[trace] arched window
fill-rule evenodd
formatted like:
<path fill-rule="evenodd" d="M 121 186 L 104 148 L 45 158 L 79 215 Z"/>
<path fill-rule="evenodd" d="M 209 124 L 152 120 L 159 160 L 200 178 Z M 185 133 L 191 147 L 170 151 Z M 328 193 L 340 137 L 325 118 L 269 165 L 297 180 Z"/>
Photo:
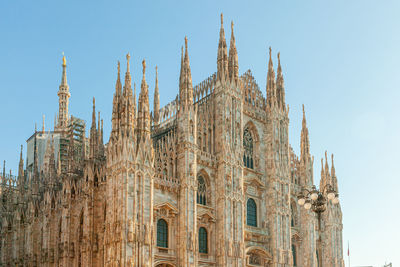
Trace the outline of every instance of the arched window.
<path fill-rule="evenodd" d="M 257 227 L 257 207 L 255 202 L 254 199 L 250 198 L 249 198 L 247 202 L 247 225 Z"/>
<path fill-rule="evenodd" d="M 296 205 L 293 201 L 291 204 L 291 227 L 293 227 L 297 226 L 297 210 Z"/>
<path fill-rule="evenodd" d="M 245 167 L 253 169 L 254 168 L 253 157 L 253 138 L 251 133 L 249 129 L 247 128 L 245 128 L 243 138 L 243 142 L 244 152 L 243 159 L 244 165 Z"/>
<path fill-rule="evenodd" d="M 157 223 L 157 246 L 159 247 L 168 248 L 168 226 L 167 222 L 163 219 L 159 219 Z"/>
<path fill-rule="evenodd" d="M 199 253 L 208 253 L 208 247 L 207 230 L 203 227 L 202 226 L 199 230 Z"/>
<path fill-rule="evenodd" d="M 197 203 L 199 204 L 206 205 L 207 201 L 206 200 L 206 192 L 207 190 L 205 180 L 203 177 L 204 176 L 199 175 L 197 181 L 198 179 L 197 197 Z"/>
<path fill-rule="evenodd" d="M 293 262 L 293 266 L 297 266 L 297 259 L 296 255 L 297 257 L 296 250 L 296 246 L 292 244 L 292 252 Z"/>

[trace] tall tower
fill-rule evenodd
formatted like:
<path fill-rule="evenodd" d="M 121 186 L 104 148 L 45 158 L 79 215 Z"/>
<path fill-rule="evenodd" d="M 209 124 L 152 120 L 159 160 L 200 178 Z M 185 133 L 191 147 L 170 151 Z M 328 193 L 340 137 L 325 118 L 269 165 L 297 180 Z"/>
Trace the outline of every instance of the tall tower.
<path fill-rule="evenodd" d="M 185 36 L 185 50 L 184 57 L 182 53 L 179 89 L 179 109 L 177 117 L 177 124 L 179 137 L 179 141 L 177 149 L 177 166 L 179 178 L 181 181 L 181 186 L 179 194 L 179 206 L 181 210 L 179 214 L 179 243 L 178 258 L 179 266 L 196 266 L 197 258 L 196 248 L 197 232 L 196 182 L 197 172 L 197 154 L 195 153 L 196 127 L 196 111 L 193 102 L 193 91 L 191 71 L 189 62 L 188 47 L 188 42 Z"/>
<path fill-rule="evenodd" d="M 69 97 L 71 96 L 69 91 L 69 87 L 67 83 L 66 68 L 66 59 L 64 55 L 63 57 L 63 61 L 62 65 L 63 69 L 61 84 L 60 84 L 58 93 L 59 101 L 59 112 L 58 123 L 56 128 L 57 130 L 61 130 L 65 129 L 68 123 L 68 111 Z"/>
<path fill-rule="evenodd" d="M 269 221 L 269 226 L 272 240 L 277 240 L 270 245 L 273 253 L 273 266 L 283 266 L 291 264 L 292 261 L 290 253 L 291 248 L 290 235 L 290 210 L 289 206 L 290 192 L 290 176 L 288 128 L 289 123 L 288 110 L 285 105 L 283 79 L 280 64 L 279 55 L 278 58 L 277 78 L 275 80 L 275 72 L 273 66 L 271 48 L 269 50 L 269 58 L 267 79 L 266 120 L 266 133 L 264 143 L 267 147 L 265 156 L 267 173 L 267 180 L 268 196 L 266 200 L 266 204 L 269 208 L 267 214 Z"/>
<path fill-rule="evenodd" d="M 237 55 L 232 26 L 232 35 L 229 60 L 227 49 L 223 24 L 223 16 L 221 13 L 221 24 L 217 57 L 217 78 L 215 88 L 215 135 L 215 147 L 217 164 L 216 169 L 216 190 L 218 194 L 216 198 L 217 219 L 216 225 L 217 245 L 216 243 L 217 255 L 217 266 L 245 266 L 245 261 L 244 226 L 245 196 L 244 192 L 242 156 L 242 140 L 243 108 L 241 87 L 238 78 L 238 68 Z"/>

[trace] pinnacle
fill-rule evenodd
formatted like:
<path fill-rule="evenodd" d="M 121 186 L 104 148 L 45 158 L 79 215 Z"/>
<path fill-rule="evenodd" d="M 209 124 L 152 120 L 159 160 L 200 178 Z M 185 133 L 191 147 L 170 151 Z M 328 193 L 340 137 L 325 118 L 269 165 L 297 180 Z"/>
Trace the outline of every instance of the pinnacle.
<path fill-rule="evenodd" d="M 143 70 L 143 79 L 145 79 L 145 75 L 146 65 L 145 59 L 144 58 L 142 62 Z"/>
<path fill-rule="evenodd" d="M 126 56 L 127 62 L 127 74 L 130 70 L 130 61 L 129 63 L 130 59 L 130 56 L 129 51 Z"/>

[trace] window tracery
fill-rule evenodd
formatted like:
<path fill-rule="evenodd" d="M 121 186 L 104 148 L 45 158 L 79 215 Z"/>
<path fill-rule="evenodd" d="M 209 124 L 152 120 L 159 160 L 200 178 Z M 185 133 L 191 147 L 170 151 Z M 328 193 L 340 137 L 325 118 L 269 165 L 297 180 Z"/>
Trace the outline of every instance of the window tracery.
<path fill-rule="evenodd" d="M 244 153 L 243 158 L 244 166 L 251 169 L 254 169 L 253 149 L 253 137 L 250 130 L 247 128 L 245 128 L 243 137 L 243 141 Z"/>
<path fill-rule="evenodd" d="M 197 180 L 198 184 L 197 193 L 197 203 L 200 204 L 205 205 L 207 204 L 207 200 L 206 196 L 207 192 L 207 188 L 204 177 L 200 175 Z"/>

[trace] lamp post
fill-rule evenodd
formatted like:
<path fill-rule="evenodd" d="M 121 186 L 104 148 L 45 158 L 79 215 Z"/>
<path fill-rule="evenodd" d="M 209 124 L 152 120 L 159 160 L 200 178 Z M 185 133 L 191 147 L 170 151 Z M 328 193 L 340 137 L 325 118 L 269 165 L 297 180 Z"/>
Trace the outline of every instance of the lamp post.
<path fill-rule="evenodd" d="M 318 220 L 318 229 L 321 230 L 321 215 L 326 209 L 328 200 L 331 200 L 334 205 L 339 204 L 339 194 L 334 189 L 332 185 L 328 184 L 321 189 L 323 190 L 318 190 L 314 184 L 310 190 L 303 188 L 298 196 L 298 205 L 303 206 L 307 210 L 311 210 L 317 214 Z M 321 245 L 321 233 L 318 240 L 319 245 Z M 323 265 L 319 262 L 318 267 Z M 316 260 L 320 261 L 320 259 Z"/>
<path fill-rule="evenodd" d="M 298 205 L 303 206 L 307 210 L 311 210 L 319 215 L 325 211 L 326 209 L 327 200 L 331 200 L 333 204 L 339 204 L 339 195 L 333 188 L 330 184 L 327 184 L 321 191 L 317 189 L 314 185 L 310 191 L 304 187 L 298 197 Z"/>

